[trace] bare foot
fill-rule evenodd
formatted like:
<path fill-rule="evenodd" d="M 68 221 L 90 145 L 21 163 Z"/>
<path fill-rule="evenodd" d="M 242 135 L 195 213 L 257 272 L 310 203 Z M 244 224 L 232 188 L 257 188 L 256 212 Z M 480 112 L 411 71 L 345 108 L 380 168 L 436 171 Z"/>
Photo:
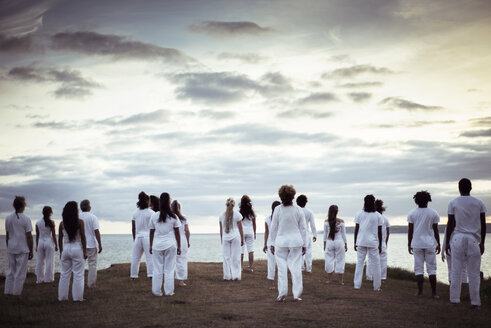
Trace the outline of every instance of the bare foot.
<path fill-rule="evenodd" d="M 180 281 L 179 284 L 179 286 L 184 287 L 188 285 L 184 282 L 184 281 Z"/>
<path fill-rule="evenodd" d="M 344 283 L 345 282 L 341 281 L 340 280 L 339 285 L 344 285 Z"/>
<path fill-rule="evenodd" d="M 325 284 L 330 284 L 331 282 L 332 281 L 329 280 L 325 281 Z"/>
<path fill-rule="evenodd" d="M 279 296 L 276 300 L 276 302 L 285 302 L 286 301 L 286 297 L 284 296 Z"/>
<path fill-rule="evenodd" d="M 436 294 L 432 295 L 432 298 L 436 300 L 439 300 L 440 298 L 440 296 Z"/>
<path fill-rule="evenodd" d="M 294 298 L 295 303 L 296 302 L 300 302 L 303 301 L 302 298 L 298 297 L 300 298 Z"/>

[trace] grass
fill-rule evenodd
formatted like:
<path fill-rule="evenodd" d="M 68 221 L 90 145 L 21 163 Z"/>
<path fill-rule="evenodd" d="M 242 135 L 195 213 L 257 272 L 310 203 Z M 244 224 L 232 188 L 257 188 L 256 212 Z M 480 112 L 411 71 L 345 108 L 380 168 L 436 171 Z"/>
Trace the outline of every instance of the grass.
<path fill-rule="evenodd" d="M 56 327 L 60 326 L 79 327 L 276 327 L 488 327 L 491 314 L 491 280 L 483 280 L 481 291 L 483 305 L 480 310 L 470 310 L 467 288 L 463 288 L 462 304 L 452 306 L 448 301 L 448 285 L 438 284 L 438 290 L 441 300 L 431 299 L 429 282 L 425 281 L 425 296 L 415 298 L 416 288 L 412 273 L 399 269 L 389 269 L 389 280 L 382 285 L 383 292 L 374 292 L 370 283 L 364 281 L 361 290 L 353 290 L 353 279 L 354 265 L 346 265 L 345 285 L 325 284 L 326 274 L 323 269 L 323 261 L 318 260 L 313 263 L 313 274 L 304 274 L 303 302 L 293 302 L 290 294 L 286 303 L 276 303 L 277 290 L 268 290 L 269 283 L 266 279 L 266 261 L 257 261 L 255 273 L 244 273 L 240 282 L 223 282 L 221 263 L 190 263 L 188 287 L 177 287 L 174 297 L 156 297 L 151 294 L 151 280 L 144 276 L 144 264 L 140 271 L 140 278 L 134 282 L 129 280 L 129 264 L 118 264 L 98 272 L 97 289 L 85 289 L 86 302 L 57 302 L 57 274 L 54 284 L 35 285 L 35 275 L 29 273 L 21 297 L 6 296 L 2 293 L 0 297 L 0 327 Z M 3 293 L 4 281 L 4 277 L 0 281 L 0 287 Z"/>

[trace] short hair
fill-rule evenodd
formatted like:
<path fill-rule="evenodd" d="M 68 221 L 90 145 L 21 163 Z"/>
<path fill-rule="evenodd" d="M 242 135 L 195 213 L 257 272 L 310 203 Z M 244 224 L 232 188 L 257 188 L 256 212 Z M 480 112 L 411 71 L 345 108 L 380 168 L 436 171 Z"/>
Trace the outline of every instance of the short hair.
<path fill-rule="evenodd" d="M 363 208 L 365 212 L 375 212 L 375 197 L 371 194 L 364 196 L 364 208 Z"/>
<path fill-rule="evenodd" d="M 308 200 L 306 195 L 302 194 L 298 196 L 296 200 L 297 205 L 303 208 L 307 204 Z"/>
<path fill-rule="evenodd" d="M 80 209 L 84 212 L 88 212 L 90 209 L 90 201 L 87 199 L 85 199 L 81 201 L 80 205 Z"/>
<path fill-rule="evenodd" d="M 459 182 L 458 184 L 459 188 L 459 191 L 466 194 L 470 193 L 470 192 L 472 189 L 472 185 L 470 180 L 466 178 L 462 178 Z"/>
<path fill-rule="evenodd" d="M 376 199 L 375 202 L 375 210 L 381 214 L 386 210 L 386 207 L 382 206 L 384 205 L 384 202 L 380 199 Z"/>
<path fill-rule="evenodd" d="M 288 206 L 293 204 L 293 200 L 295 196 L 296 192 L 296 191 L 293 185 L 283 185 L 279 188 L 278 193 L 280 198 L 283 204 L 283 205 Z"/>
<path fill-rule="evenodd" d="M 423 207 L 427 206 L 428 202 L 432 202 L 431 195 L 428 191 L 423 190 L 416 193 L 413 197 L 413 198 L 415 202 L 418 206 Z"/>
<path fill-rule="evenodd" d="M 15 196 L 13 203 L 13 206 L 16 212 L 16 213 L 20 210 L 26 207 L 26 201 L 24 196 Z"/>

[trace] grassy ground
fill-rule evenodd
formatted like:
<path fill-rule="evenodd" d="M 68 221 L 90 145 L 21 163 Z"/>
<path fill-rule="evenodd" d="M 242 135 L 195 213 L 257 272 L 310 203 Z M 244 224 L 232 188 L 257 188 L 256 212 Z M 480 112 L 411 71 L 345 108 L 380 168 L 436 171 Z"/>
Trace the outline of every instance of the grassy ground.
<path fill-rule="evenodd" d="M 412 274 L 398 269 L 389 269 L 389 280 L 382 285 L 383 292 L 374 292 L 370 283 L 364 282 L 361 290 L 353 290 L 354 265 L 346 265 L 345 286 L 323 284 L 327 276 L 323 269 L 323 261 L 314 261 L 313 274 L 304 274 L 303 302 L 293 302 L 290 294 L 286 303 L 275 303 L 277 292 L 268 289 L 269 284 L 266 278 L 266 261 L 257 261 L 255 273 L 244 273 L 240 282 L 223 282 L 221 263 L 190 263 L 188 287 L 177 287 L 174 297 L 156 297 L 151 294 L 151 280 L 144 276 L 144 264 L 140 271 L 140 278 L 134 282 L 129 280 L 129 264 L 119 264 L 98 272 L 97 289 L 85 289 L 86 302 L 57 302 L 57 274 L 54 284 L 35 285 L 35 276 L 29 273 L 21 298 L 3 295 L 4 277 L 0 281 L 0 327 L 47 327 L 51 326 L 84 327 L 101 327 L 105 326 L 124 327 L 489 327 L 491 315 L 491 281 L 487 280 L 482 283 L 481 293 L 483 304 L 481 310 L 471 310 L 466 288 L 463 289 L 463 299 L 461 305 L 451 305 L 448 301 L 448 286 L 443 284 L 437 286 L 441 300 L 433 300 L 430 296 L 429 283 L 425 280 L 425 297 L 415 297 L 416 287 Z"/>

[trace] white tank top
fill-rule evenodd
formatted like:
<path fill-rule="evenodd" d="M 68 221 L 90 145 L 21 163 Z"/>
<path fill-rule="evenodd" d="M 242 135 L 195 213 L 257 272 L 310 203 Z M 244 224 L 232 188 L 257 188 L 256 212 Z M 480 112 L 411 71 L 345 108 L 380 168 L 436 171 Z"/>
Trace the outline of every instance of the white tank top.
<path fill-rule="evenodd" d="M 51 227 L 46 227 L 45 222 L 43 218 L 42 218 L 36 222 L 36 225 L 38 229 L 39 233 L 39 239 L 44 241 L 48 240 L 52 240 L 51 231 Z"/>

